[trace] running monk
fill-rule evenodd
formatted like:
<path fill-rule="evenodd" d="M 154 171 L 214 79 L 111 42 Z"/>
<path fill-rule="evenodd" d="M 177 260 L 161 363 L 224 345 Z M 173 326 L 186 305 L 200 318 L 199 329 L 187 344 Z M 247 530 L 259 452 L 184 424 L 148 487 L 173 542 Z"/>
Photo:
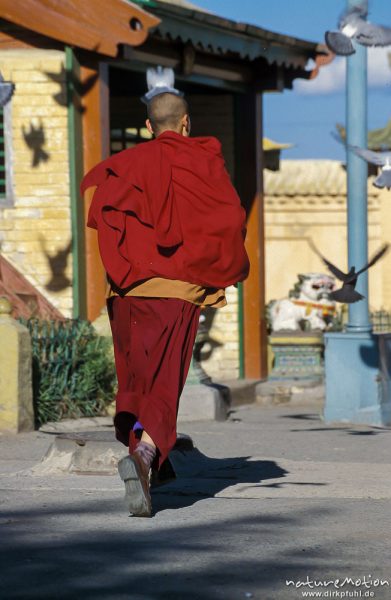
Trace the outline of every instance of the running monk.
<path fill-rule="evenodd" d="M 249 270 L 248 258 L 244 247 L 245 229 L 245 213 L 226 170 L 219 140 L 212 137 L 190 137 L 190 120 L 188 106 L 183 98 L 170 93 L 156 95 L 149 103 L 146 125 L 154 139 L 123 151 L 98 164 L 84 177 L 81 188 L 83 193 L 89 186 L 96 186 L 89 213 L 88 226 L 97 229 L 101 257 L 111 288 L 107 303 L 113 337 L 118 384 L 115 424 L 117 438 L 129 447 L 130 454 L 119 462 L 119 472 L 124 482 L 130 511 L 133 515 L 150 516 L 152 510 L 149 489 L 149 469 L 160 469 L 176 441 L 176 425 L 179 399 L 187 376 L 201 308 L 205 306 L 220 307 L 225 305 L 225 288 L 246 278 Z"/>

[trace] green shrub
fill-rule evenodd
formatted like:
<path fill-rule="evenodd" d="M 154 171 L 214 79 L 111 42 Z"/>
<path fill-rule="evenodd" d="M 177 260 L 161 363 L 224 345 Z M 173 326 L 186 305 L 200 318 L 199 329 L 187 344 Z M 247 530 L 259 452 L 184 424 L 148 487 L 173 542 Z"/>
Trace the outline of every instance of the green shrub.
<path fill-rule="evenodd" d="M 51 421 L 57 421 L 63 418 L 77 418 L 83 416 L 95 416 L 105 414 L 105 408 L 112 402 L 116 383 L 114 362 L 109 351 L 110 343 L 106 338 L 99 337 L 90 323 L 82 320 L 50 321 L 31 319 L 24 322 L 31 334 L 33 359 L 33 384 L 36 421 L 38 425 Z"/>

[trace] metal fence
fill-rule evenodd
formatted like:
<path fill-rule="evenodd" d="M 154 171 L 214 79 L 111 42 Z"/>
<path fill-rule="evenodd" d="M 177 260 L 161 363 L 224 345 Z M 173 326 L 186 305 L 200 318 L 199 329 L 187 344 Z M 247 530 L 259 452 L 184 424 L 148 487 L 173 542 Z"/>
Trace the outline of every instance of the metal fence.
<path fill-rule="evenodd" d="M 380 311 L 375 311 L 371 313 L 371 320 L 374 333 L 384 333 L 391 332 L 391 313 L 384 310 L 378 310 Z"/>
<path fill-rule="evenodd" d="M 379 310 L 370 312 L 370 319 L 373 329 L 373 333 L 386 333 L 391 332 L 391 313 L 384 309 Z M 337 312 L 336 316 L 334 317 L 333 324 L 331 328 L 332 331 L 344 331 L 348 321 L 348 312 L 347 305 L 343 305 Z"/>

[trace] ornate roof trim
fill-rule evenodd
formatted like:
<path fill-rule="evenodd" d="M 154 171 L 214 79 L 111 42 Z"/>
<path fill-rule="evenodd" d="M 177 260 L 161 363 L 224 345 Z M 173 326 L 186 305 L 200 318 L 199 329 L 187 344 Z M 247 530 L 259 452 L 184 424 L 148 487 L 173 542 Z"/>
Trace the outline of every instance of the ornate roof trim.
<path fill-rule="evenodd" d="M 104 55 L 114 57 L 118 54 L 118 44 L 126 44 L 137 47 L 145 41 L 151 28 L 155 27 L 160 23 L 160 19 L 132 3 L 125 0 L 85 0 L 81 2 L 77 0 L 26 0 L 22 2 L 15 0 L 0 0 L 1 17 L 6 20 L 45 36 L 69 45 L 97 52 Z"/>

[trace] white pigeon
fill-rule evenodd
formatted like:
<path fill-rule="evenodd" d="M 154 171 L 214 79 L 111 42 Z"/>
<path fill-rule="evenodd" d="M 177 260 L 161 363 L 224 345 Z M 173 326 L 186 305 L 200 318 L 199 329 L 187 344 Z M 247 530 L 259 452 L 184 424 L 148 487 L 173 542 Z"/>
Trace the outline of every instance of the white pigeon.
<path fill-rule="evenodd" d="M 325 36 L 325 40 L 328 47 L 335 55 L 348 56 L 355 53 L 355 49 L 352 42 L 352 39 L 362 45 L 370 47 L 375 46 L 386 46 L 391 45 L 391 28 L 372 24 L 366 21 L 367 11 L 363 6 L 357 6 L 346 11 L 341 17 L 338 26 L 340 30 L 334 31 L 326 31 Z"/>
<path fill-rule="evenodd" d="M 147 79 L 148 91 L 141 99 L 146 104 L 155 96 L 164 93 L 171 93 L 179 96 L 183 96 L 183 93 L 174 87 L 175 79 L 174 70 L 171 68 L 163 68 L 161 65 L 156 68 L 147 68 Z"/>
<path fill-rule="evenodd" d="M 334 132 L 331 133 L 335 140 L 342 144 L 347 148 L 353 151 L 357 155 L 364 159 L 367 162 L 375 165 L 381 168 L 381 172 L 373 182 L 374 187 L 391 189 L 391 151 L 383 151 L 379 152 L 349 144 L 344 140 L 340 130 L 339 135 Z M 340 126 L 336 126 L 341 130 Z"/>
<path fill-rule="evenodd" d="M 391 189 L 391 152 L 378 152 L 361 148 L 357 146 L 347 145 L 354 153 L 362 158 L 367 162 L 381 167 L 381 172 L 373 182 L 373 185 L 378 188 L 384 188 Z"/>
<path fill-rule="evenodd" d="M 0 107 L 4 107 L 8 102 L 11 98 L 14 92 L 15 86 L 12 82 L 5 81 L 0 71 Z"/>

